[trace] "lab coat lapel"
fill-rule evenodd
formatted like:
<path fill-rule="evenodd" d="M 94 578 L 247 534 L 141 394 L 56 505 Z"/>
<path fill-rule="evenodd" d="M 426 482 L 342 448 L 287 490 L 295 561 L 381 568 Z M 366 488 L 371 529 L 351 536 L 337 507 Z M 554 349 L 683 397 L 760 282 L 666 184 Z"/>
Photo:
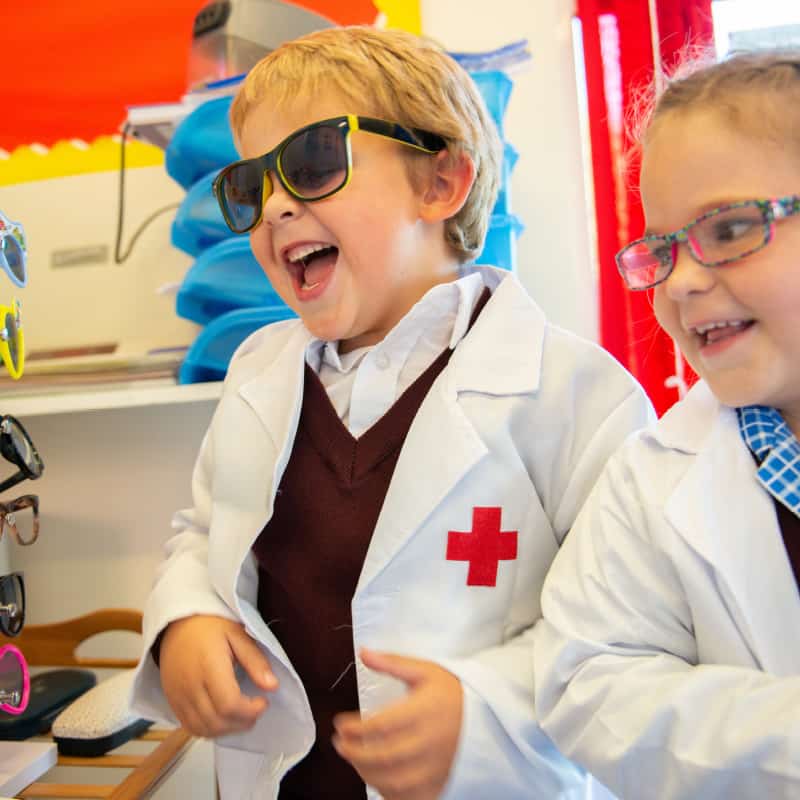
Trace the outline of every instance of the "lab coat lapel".
<path fill-rule="evenodd" d="M 239 387 L 238 393 L 253 410 L 262 423 L 280 453 L 279 462 L 284 465 L 299 416 L 302 396 L 306 347 L 312 338 L 303 326 L 296 326 L 285 346 L 267 368 Z"/>
<path fill-rule="evenodd" d="M 240 385 L 237 393 L 253 411 L 258 421 L 242 419 L 240 426 L 240 439 L 241 469 L 235 478 L 240 496 L 235 507 L 240 510 L 238 529 L 247 535 L 239 536 L 231 546 L 231 561 L 235 568 L 234 574 L 238 575 L 256 537 L 269 516 L 279 481 L 289 457 L 298 421 L 301 406 L 306 346 L 312 337 L 302 326 L 297 326 L 281 351 L 266 369 L 258 370 L 254 376 Z M 269 437 L 266 442 L 263 436 L 264 432 Z"/>
<path fill-rule="evenodd" d="M 745 638 L 763 670 L 779 675 L 797 674 L 800 670 L 800 649 L 786 646 L 786 638 L 800 627 L 800 597 L 777 524 L 770 496 L 759 489 L 753 477 L 754 464 L 748 451 L 741 443 L 736 415 L 726 409 L 716 417 L 709 437 L 668 501 L 665 509 L 667 517 L 690 545 L 710 564 L 720 577 L 720 589 Z"/>
<path fill-rule="evenodd" d="M 467 336 L 458 346 L 448 365 L 431 387 L 412 424 L 401 452 L 369 546 L 356 592 L 362 591 L 389 563 L 422 526 L 430 515 L 481 460 L 488 449 L 459 403 L 459 394 L 467 391 L 496 396 L 530 393 L 538 388 L 545 318 L 514 278 L 510 277 L 501 282 Z M 488 402 L 486 412 L 492 413 Z"/>

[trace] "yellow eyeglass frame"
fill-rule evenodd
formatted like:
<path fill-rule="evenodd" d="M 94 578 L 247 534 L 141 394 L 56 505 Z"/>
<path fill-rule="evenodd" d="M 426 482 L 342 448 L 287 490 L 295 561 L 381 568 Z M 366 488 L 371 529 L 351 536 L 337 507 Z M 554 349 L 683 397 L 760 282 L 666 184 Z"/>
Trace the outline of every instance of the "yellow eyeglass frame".
<path fill-rule="evenodd" d="M 12 299 L 10 306 L 0 305 L 0 356 L 11 378 L 17 380 L 22 377 L 24 370 L 25 358 L 24 337 L 21 319 L 21 307 L 18 300 Z M 9 341 L 14 332 L 9 332 L 6 321 L 9 316 L 13 318 L 15 325 L 15 331 L 16 335 L 14 344 L 17 355 L 17 362 L 15 366 Z"/>

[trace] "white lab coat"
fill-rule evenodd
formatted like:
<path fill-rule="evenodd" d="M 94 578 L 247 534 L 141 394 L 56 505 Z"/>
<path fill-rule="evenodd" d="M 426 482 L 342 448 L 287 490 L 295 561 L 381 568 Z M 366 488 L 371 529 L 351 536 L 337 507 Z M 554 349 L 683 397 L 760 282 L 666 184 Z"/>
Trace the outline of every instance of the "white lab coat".
<path fill-rule="evenodd" d="M 420 407 L 401 452 L 376 526 L 352 603 L 354 651 L 364 646 L 436 661 L 458 676 L 465 690 L 464 720 L 458 750 L 444 798 L 575 798 L 584 795 L 585 774 L 559 754 L 534 722 L 531 627 L 540 615 L 539 595 L 546 570 L 605 461 L 626 436 L 649 421 L 651 408 L 637 383 L 603 350 L 549 324 L 515 278 L 500 270 L 482 269 L 493 294 L 468 336 L 462 340 Z M 220 402 L 203 443 L 193 477 L 194 507 L 175 516 L 176 529 L 145 610 L 144 637 L 145 656 L 137 671 L 133 707 L 144 717 L 172 720 L 149 650 L 157 634 L 171 621 L 194 614 L 215 614 L 242 621 L 268 657 L 281 687 L 252 731 L 217 740 L 217 766 L 223 798 L 275 798 L 281 776 L 309 751 L 316 733 L 306 694 L 287 656 L 257 611 L 257 570 L 251 547 L 271 515 L 275 493 L 290 453 L 300 411 L 305 351 L 312 337 L 297 320 L 268 325 L 243 344 L 231 364 Z M 496 586 L 467 586 L 467 562 L 445 560 L 449 531 L 471 531 L 473 507 L 502 507 L 501 530 L 518 532 L 518 558 L 499 562 Z M 370 672 L 360 662 L 356 665 L 360 708 L 368 716 L 403 695 L 405 687 L 394 679 Z M 256 691 L 245 678 L 244 690 Z"/>
<path fill-rule="evenodd" d="M 771 497 L 757 484 L 755 463 L 739 433 L 736 411 L 721 405 L 701 382 L 651 430 L 636 435 L 609 463 L 555 561 L 544 588 L 542 604 L 545 619 L 537 626 L 535 654 L 536 701 L 541 723 L 565 753 L 582 763 L 622 798 L 657 800 L 775 800 L 800 797 L 800 597 L 785 550 Z"/>

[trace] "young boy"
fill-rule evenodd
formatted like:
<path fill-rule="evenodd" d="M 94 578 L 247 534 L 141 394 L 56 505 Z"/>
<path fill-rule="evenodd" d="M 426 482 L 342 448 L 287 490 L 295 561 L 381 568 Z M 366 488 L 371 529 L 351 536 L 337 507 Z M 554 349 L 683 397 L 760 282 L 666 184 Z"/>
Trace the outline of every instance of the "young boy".
<path fill-rule="evenodd" d="M 193 477 L 194 507 L 176 515 L 176 530 L 145 612 L 145 653 L 135 684 L 135 707 L 144 717 L 176 719 L 197 735 L 216 737 L 220 789 L 224 798 L 482 798 L 577 797 L 587 782 L 584 772 L 559 755 L 534 722 L 530 644 L 544 574 L 604 462 L 628 433 L 648 422 L 651 407 L 635 381 L 602 350 L 548 324 L 513 275 L 497 269 L 464 267 L 481 249 L 497 190 L 500 141 L 472 80 L 440 48 L 409 34 L 357 27 L 323 31 L 281 46 L 252 69 L 232 105 L 232 125 L 243 160 L 221 171 L 215 189 L 231 229 L 250 233 L 252 249 L 273 285 L 301 319 L 267 326 L 245 342 L 234 357 Z"/>

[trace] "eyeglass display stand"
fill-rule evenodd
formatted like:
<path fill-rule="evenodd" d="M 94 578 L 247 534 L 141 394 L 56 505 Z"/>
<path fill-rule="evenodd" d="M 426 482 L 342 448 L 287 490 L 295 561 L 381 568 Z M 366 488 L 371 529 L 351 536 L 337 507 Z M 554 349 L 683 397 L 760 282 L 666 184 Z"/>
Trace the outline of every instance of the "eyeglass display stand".
<path fill-rule="evenodd" d="M 10 563 L 9 536 L 2 536 L 0 539 L 0 575 L 5 575 L 13 571 Z"/>
<path fill-rule="evenodd" d="M 133 752 L 127 745 L 103 755 L 94 757 L 59 756 L 54 769 L 18 791 L 16 798 L 108 798 L 112 800 L 138 800 L 151 797 L 212 797 L 214 793 L 213 774 L 209 769 L 198 770 L 198 760 L 208 764 L 208 753 L 204 751 L 191 757 L 197 743 L 183 728 L 169 729 L 149 729 L 129 744 L 135 745 Z M 49 625 L 27 625 L 16 639 L 30 666 L 61 666 L 100 669 L 130 668 L 136 664 L 136 659 L 85 657 L 76 653 L 81 644 L 97 634 L 126 631 L 140 633 L 142 615 L 137 609 L 98 609 L 81 617 Z M 168 787 L 172 774 L 182 760 L 191 761 L 190 769 L 205 781 L 205 786 L 193 786 L 187 794 L 186 788 Z M 122 769 L 122 779 L 113 784 Z M 138 743 L 145 743 L 143 752 Z"/>

